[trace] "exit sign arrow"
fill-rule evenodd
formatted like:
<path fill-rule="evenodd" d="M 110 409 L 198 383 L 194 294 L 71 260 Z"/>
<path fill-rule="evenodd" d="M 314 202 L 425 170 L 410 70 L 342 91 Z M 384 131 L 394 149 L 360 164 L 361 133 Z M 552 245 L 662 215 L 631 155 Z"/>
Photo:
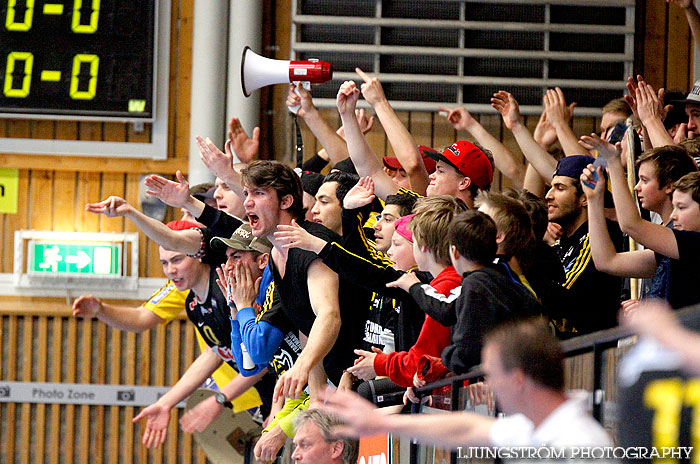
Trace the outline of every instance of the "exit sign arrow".
<path fill-rule="evenodd" d="M 65 262 L 71 264 L 76 264 L 77 269 L 81 270 L 90 264 L 91 259 L 83 250 L 79 250 L 76 255 L 66 256 Z"/>

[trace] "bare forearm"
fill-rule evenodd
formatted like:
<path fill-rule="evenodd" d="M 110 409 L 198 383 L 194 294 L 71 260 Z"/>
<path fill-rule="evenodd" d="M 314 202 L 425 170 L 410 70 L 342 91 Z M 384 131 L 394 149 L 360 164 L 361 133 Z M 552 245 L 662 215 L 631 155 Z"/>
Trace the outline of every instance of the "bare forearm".
<path fill-rule="evenodd" d="M 398 116 L 388 102 L 385 100 L 374 106 L 377 116 L 382 124 L 388 139 L 397 158 L 408 175 L 412 189 L 419 193 L 424 193 L 430 181 L 415 140 L 407 129 L 400 120 Z"/>
<path fill-rule="evenodd" d="M 613 267 L 613 261 L 617 252 L 610 238 L 605 220 L 602 197 L 594 199 L 588 198 L 588 215 L 590 238 L 591 252 L 596 268 L 601 271 L 610 273 Z"/>
<path fill-rule="evenodd" d="M 326 151 L 332 163 L 334 164 L 348 157 L 348 148 L 346 142 L 325 121 L 317 109 L 310 111 L 304 116 L 304 120 L 311 131 Z"/>
<path fill-rule="evenodd" d="M 308 383 L 309 389 L 309 393 L 312 400 L 320 398 L 322 393 L 324 392 L 327 385 L 327 375 L 324 368 L 322 363 L 319 363 L 310 369 Z"/>
<path fill-rule="evenodd" d="M 628 189 L 625 174 L 623 168 L 619 159 L 608 160 L 608 171 L 610 175 L 611 184 L 616 213 L 621 228 L 627 233 L 631 235 L 638 231 L 644 222 L 640 215 L 635 204 L 632 196 Z"/>
<path fill-rule="evenodd" d="M 238 397 L 246 391 L 254 386 L 267 372 L 267 367 L 254 376 L 246 377 L 242 375 L 238 375 L 231 380 L 228 384 L 221 388 L 221 391 L 230 401 Z"/>
<path fill-rule="evenodd" d="M 508 178 L 516 188 L 522 188 L 524 183 L 525 171 L 525 167 L 515 159 L 512 153 L 498 140 L 480 124 L 475 121 L 467 129 L 477 141 L 481 145 L 492 152 L 496 168 Z"/>
<path fill-rule="evenodd" d="M 569 125 L 565 123 L 554 124 L 557 137 L 566 155 L 566 156 L 579 155 L 583 155 L 587 154 L 583 148 L 578 143 L 578 139 Z"/>
<path fill-rule="evenodd" d="M 384 199 L 389 195 L 398 193 L 398 187 L 384 171 L 375 154 L 360 129 L 356 116 L 354 112 L 351 114 L 341 114 L 344 129 L 349 153 L 358 174 L 362 177 L 368 176 L 372 177 L 375 183 L 375 192 L 379 198 Z"/>
<path fill-rule="evenodd" d="M 190 195 L 183 207 L 186 210 L 195 218 L 198 218 L 202 213 L 205 207 L 205 203 L 197 199 Z"/>
<path fill-rule="evenodd" d="M 244 199 L 242 177 L 240 173 L 247 165 L 244 163 L 235 163 L 225 176 L 221 178 L 233 192 L 240 197 Z"/>
<path fill-rule="evenodd" d="M 130 332 L 142 332 L 157 326 L 162 320 L 159 316 L 142 306 L 137 307 L 119 306 L 102 302 L 100 313 L 96 314 L 98 319 L 111 327 Z"/>
<path fill-rule="evenodd" d="M 618 253 L 610 237 L 605 218 L 603 199 L 599 198 L 592 201 L 589 197 L 588 208 L 588 215 L 591 251 L 596 269 L 609 274 L 624 277 L 637 277 L 644 278 L 653 276 L 656 265 L 653 254 L 649 255 L 643 251 L 635 252 Z"/>
<path fill-rule="evenodd" d="M 190 366 L 174 386 L 164 395 L 158 401 L 165 406 L 171 408 L 181 401 L 188 397 L 192 393 L 220 366 L 222 362 L 221 358 L 208 347 Z"/>
<path fill-rule="evenodd" d="M 556 167 L 556 161 L 536 142 L 526 126 L 521 123 L 515 126 L 512 131 L 523 153 L 535 170 L 545 179 L 551 179 Z"/>
<path fill-rule="evenodd" d="M 397 415 L 387 415 L 378 417 L 382 431 L 407 438 L 414 438 L 422 442 L 427 442 L 441 446 L 452 448 L 461 446 L 488 445 L 488 433 L 494 420 L 471 413 L 451 413 L 445 414 Z"/>
<path fill-rule="evenodd" d="M 341 323 L 339 314 L 331 311 L 322 311 L 316 318 L 309 333 L 307 343 L 296 362 L 301 364 L 310 370 L 316 365 L 320 363 L 336 342 Z"/>
<path fill-rule="evenodd" d="M 675 145 L 673 138 L 669 135 L 660 119 L 656 118 L 652 118 L 642 122 L 646 128 L 652 147 L 656 148 L 668 145 Z"/>
<path fill-rule="evenodd" d="M 161 222 L 147 216 L 138 210 L 132 208 L 126 216 L 145 234 L 151 239 L 160 245 L 169 250 L 177 251 L 189 254 L 194 254 L 198 252 L 200 245 L 199 234 L 183 233 L 188 231 L 173 231 Z"/>
<path fill-rule="evenodd" d="M 546 190 L 545 192 L 546 185 L 545 181 L 541 175 L 536 171 L 532 165 L 528 163 L 527 167 L 526 167 L 523 185 L 523 188 L 540 198 L 542 198 L 545 196 Z M 539 236 L 538 239 L 542 239 Z"/>
<path fill-rule="evenodd" d="M 693 2 L 685 11 L 686 17 L 688 21 L 694 41 L 697 47 L 700 47 L 700 14 L 697 9 Z"/>

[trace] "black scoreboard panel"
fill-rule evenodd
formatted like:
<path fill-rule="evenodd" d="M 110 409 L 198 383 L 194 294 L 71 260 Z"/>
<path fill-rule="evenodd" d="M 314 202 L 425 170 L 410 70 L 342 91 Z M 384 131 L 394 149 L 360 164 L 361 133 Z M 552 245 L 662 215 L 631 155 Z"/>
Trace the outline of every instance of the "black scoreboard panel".
<path fill-rule="evenodd" d="M 154 115 L 154 90 L 156 19 L 157 0 L 0 0 L 0 113 L 23 115 L 46 115 L 105 118 L 152 119 Z"/>

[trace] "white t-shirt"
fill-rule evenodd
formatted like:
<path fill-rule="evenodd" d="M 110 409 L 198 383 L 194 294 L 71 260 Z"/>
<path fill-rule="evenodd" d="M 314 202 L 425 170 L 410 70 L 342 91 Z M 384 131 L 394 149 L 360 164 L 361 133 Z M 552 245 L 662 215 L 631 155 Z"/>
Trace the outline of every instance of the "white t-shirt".
<path fill-rule="evenodd" d="M 490 442 L 497 447 L 550 447 L 558 449 L 569 449 L 573 447 L 612 447 L 613 443 L 610 437 L 603 427 L 589 414 L 586 408 L 587 392 L 574 392 L 537 427 L 524 415 L 518 414 L 498 420 L 490 427 Z M 590 464 L 591 458 L 586 459 L 570 459 L 566 462 L 586 461 Z M 615 462 L 615 460 L 596 460 L 596 462 Z M 533 460 L 529 458 L 526 462 L 533 464 Z M 546 457 L 548 453 L 544 452 L 540 455 Z M 519 460 L 515 459 L 507 462 L 515 462 Z"/>

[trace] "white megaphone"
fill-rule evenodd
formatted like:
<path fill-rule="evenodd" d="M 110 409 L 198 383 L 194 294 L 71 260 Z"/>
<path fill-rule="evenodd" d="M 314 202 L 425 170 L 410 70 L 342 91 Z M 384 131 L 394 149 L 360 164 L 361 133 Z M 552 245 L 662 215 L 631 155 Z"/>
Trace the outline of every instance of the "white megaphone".
<path fill-rule="evenodd" d="M 253 52 L 247 45 L 243 51 L 241 63 L 241 82 L 244 95 L 248 97 L 251 92 L 263 87 L 274 84 L 300 82 L 305 83 L 323 83 L 332 79 L 333 72 L 331 63 L 317 60 L 300 61 L 276 60 L 263 57 Z"/>

